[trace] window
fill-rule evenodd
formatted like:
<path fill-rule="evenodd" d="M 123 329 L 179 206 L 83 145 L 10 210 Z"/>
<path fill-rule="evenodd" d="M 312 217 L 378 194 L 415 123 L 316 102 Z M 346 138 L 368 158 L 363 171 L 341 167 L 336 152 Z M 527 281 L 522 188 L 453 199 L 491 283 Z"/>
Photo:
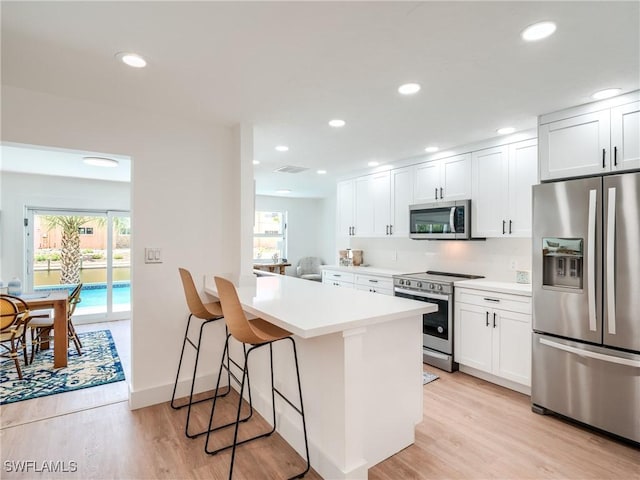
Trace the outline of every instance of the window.
<path fill-rule="evenodd" d="M 279 260 L 287 257 L 286 242 L 286 238 L 287 224 L 286 220 L 287 216 L 286 212 L 274 212 L 256 211 L 254 225 L 253 259 L 257 262 L 263 262 L 268 263 L 273 261 L 275 253 Z"/>
<path fill-rule="evenodd" d="M 94 230 L 93 227 L 79 227 L 78 229 L 78 233 L 81 235 L 92 235 L 94 234 Z"/>

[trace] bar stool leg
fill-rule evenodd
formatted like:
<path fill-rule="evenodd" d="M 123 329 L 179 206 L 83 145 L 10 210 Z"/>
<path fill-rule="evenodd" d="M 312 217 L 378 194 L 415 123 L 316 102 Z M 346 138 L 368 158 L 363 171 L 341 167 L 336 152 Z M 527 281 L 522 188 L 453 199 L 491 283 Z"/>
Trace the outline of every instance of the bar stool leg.
<path fill-rule="evenodd" d="M 288 480 L 295 478 L 302 478 L 309 472 L 310 468 L 310 460 L 308 442 L 306 424 L 306 420 L 304 410 L 304 405 L 302 397 L 302 392 L 300 378 L 298 361 L 297 352 L 295 341 L 292 337 L 286 337 L 291 340 L 293 349 L 295 363 L 299 394 L 300 406 L 300 413 L 302 417 L 303 429 L 305 444 L 306 459 L 307 465 L 306 469 L 301 473 Z"/>

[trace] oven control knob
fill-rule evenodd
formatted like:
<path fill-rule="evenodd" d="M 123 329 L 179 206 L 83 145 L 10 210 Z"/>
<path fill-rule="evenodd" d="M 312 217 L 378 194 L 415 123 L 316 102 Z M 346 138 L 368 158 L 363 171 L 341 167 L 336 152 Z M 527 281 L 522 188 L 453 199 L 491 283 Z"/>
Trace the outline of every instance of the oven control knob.
<path fill-rule="evenodd" d="M 399 285 L 404 285 L 404 281 L 403 279 L 399 279 L 398 282 Z"/>
<path fill-rule="evenodd" d="M 433 283 L 430 283 L 429 286 L 430 289 L 434 289 L 435 287 Z"/>
<path fill-rule="evenodd" d="M 405 283 L 406 286 L 410 286 L 411 284 L 412 283 L 408 280 L 406 280 Z"/>
<path fill-rule="evenodd" d="M 443 288 L 443 286 L 441 285 L 437 285 L 437 289 L 441 291 Z"/>
<path fill-rule="evenodd" d="M 422 282 L 417 282 L 417 287 L 420 288 L 422 287 Z"/>
<path fill-rule="evenodd" d="M 443 327 L 442 326 L 438 326 L 437 329 L 438 333 L 443 333 L 444 331 Z"/>

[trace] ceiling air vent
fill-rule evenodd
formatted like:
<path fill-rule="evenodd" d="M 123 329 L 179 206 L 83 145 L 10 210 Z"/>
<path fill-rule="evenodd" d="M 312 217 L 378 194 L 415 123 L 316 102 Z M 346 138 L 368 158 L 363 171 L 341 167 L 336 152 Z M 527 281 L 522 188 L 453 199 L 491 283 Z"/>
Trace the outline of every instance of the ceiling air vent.
<path fill-rule="evenodd" d="M 287 165 L 274 170 L 274 172 L 287 173 L 299 173 L 305 171 L 310 169 L 306 167 L 304 167 L 294 166 L 290 165 Z"/>

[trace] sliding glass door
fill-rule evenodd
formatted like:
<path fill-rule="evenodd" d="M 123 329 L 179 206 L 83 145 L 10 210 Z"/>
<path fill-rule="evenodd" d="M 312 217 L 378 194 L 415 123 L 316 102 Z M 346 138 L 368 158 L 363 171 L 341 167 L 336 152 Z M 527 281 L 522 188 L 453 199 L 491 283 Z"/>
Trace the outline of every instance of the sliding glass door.
<path fill-rule="evenodd" d="M 27 210 L 26 240 L 26 273 L 25 290 L 70 290 L 79 283 L 83 284 L 81 300 L 76 309 L 76 315 L 80 315 L 103 319 L 126 318 L 130 311 L 130 218 L 128 212 L 76 210 L 59 210 L 32 208 Z"/>

